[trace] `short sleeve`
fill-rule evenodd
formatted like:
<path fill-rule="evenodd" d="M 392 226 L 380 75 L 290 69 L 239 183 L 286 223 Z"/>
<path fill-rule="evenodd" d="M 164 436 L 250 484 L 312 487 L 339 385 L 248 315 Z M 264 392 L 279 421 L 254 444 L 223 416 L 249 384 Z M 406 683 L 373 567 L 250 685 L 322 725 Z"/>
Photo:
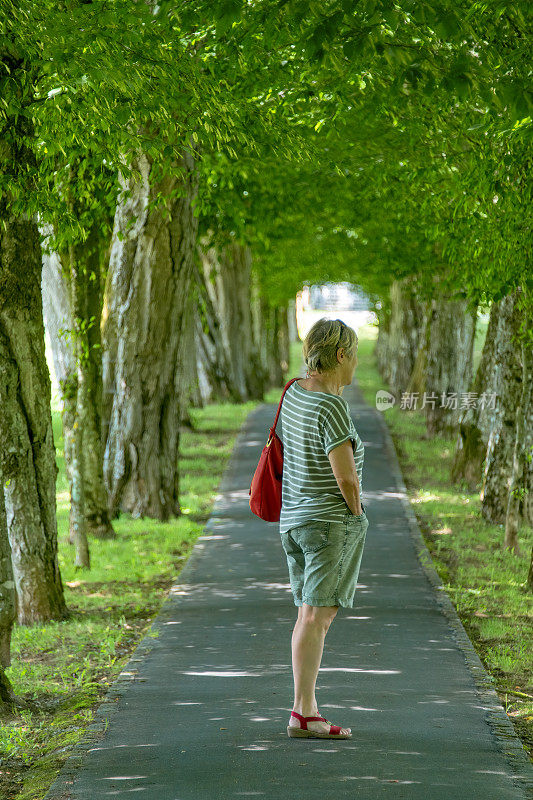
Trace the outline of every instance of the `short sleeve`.
<path fill-rule="evenodd" d="M 330 451 L 345 441 L 352 440 L 352 448 L 355 443 L 355 432 L 347 404 L 344 401 L 327 409 L 322 420 L 320 428 L 322 442 L 326 455 L 329 455 Z"/>

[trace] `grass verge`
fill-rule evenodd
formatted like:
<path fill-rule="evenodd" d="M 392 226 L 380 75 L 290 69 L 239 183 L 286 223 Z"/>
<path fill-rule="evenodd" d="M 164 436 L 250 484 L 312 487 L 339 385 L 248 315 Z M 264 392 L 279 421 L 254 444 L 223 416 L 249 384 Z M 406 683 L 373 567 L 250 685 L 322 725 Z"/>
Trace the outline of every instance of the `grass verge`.
<path fill-rule="evenodd" d="M 35 703 L 35 709 L 5 720 L 0 728 L 0 796 L 8 800 L 42 800 L 74 745 L 83 736 L 107 690 L 127 662 L 164 601 L 210 515 L 217 488 L 242 423 L 257 403 L 217 404 L 190 410 L 195 430 L 182 429 L 180 463 L 182 517 L 168 523 L 134 519 L 124 514 L 114 521 L 117 540 L 90 540 L 92 567 L 89 573 L 73 570 L 73 548 L 68 543 L 68 496 L 59 411 L 52 411 L 59 472 L 57 486 L 59 559 L 71 620 L 32 627 L 15 626 L 12 642 L 12 665 L 6 671 L 18 695 Z M 529 562 L 530 532 L 524 525 L 519 535 L 522 557 L 502 551 L 503 526 L 487 524 L 480 515 L 480 497 L 450 483 L 449 476 L 455 442 L 443 439 L 426 440 L 424 414 L 391 408 L 385 415 L 396 447 L 409 496 L 438 573 L 487 671 L 495 677 L 500 700 L 531 757 L 533 749 L 533 690 L 530 653 L 533 600 L 522 591 Z M 359 363 L 355 377 L 367 402 L 374 407 L 376 390 L 385 388 L 372 355 L 377 330 L 370 327 L 359 329 Z M 290 377 L 299 371 L 302 344 L 292 344 Z M 275 387 L 265 396 L 265 402 L 278 403 L 281 391 Z M 484 340 L 477 336 L 475 365 Z"/>
<path fill-rule="evenodd" d="M 12 638 L 12 664 L 6 671 L 17 695 L 31 704 L 31 708 L 17 715 L 4 718 L 0 727 L 0 797 L 8 800 L 42 800 L 73 747 L 83 736 L 106 692 L 130 658 L 140 640 L 146 633 L 187 559 L 211 512 L 219 483 L 241 426 L 257 401 L 238 405 L 229 403 L 209 405 L 202 409 L 189 409 L 194 429 L 182 428 L 179 459 L 181 516 L 165 524 L 149 518 L 135 519 L 125 513 L 112 522 L 118 537 L 111 540 L 90 539 L 91 571 L 76 571 L 73 565 L 75 549 L 68 542 L 69 493 L 65 470 L 61 418 L 57 408 L 53 409 L 54 438 L 59 472 L 57 482 L 57 505 L 59 561 L 67 605 L 73 616 L 69 620 L 28 627 L 15 625 Z M 273 388 L 265 396 L 265 402 L 278 402 L 281 390 Z"/>
<path fill-rule="evenodd" d="M 533 596 L 525 591 L 532 546 L 531 528 L 524 523 L 519 530 L 520 556 L 503 549 L 504 525 L 487 523 L 481 515 L 480 491 L 470 492 L 465 485 L 451 484 L 450 475 L 455 449 L 455 439 L 440 437 L 426 439 L 425 411 L 406 411 L 394 406 L 384 413 L 398 456 L 408 495 L 435 567 L 464 627 L 488 673 L 494 677 L 496 692 L 516 732 L 533 762 L 533 674 L 531 657 L 532 647 Z M 359 362 L 355 376 L 366 402 L 375 408 L 376 391 L 389 388 L 379 374 L 373 353 L 378 329 L 369 326 L 359 330 Z M 486 327 L 479 325 L 475 343 L 474 368 L 479 362 Z"/>

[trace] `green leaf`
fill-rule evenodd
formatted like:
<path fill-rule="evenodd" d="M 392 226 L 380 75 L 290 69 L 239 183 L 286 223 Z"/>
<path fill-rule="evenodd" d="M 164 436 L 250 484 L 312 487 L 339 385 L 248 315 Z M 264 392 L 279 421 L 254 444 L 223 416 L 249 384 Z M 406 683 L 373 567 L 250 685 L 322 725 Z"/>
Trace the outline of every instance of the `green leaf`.
<path fill-rule="evenodd" d="M 436 33 L 443 39 L 452 39 L 462 33 L 462 29 L 461 20 L 456 16 L 454 12 L 448 10 L 442 15 L 437 17 L 437 20 L 433 27 Z"/>

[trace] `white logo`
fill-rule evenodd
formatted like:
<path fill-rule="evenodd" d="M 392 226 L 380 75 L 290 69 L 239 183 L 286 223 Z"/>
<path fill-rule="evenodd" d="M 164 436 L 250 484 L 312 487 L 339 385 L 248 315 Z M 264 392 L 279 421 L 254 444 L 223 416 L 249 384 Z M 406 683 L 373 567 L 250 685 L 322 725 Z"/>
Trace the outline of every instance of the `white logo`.
<path fill-rule="evenodd" d="M 385 411 L 393 406 L 395 402 L 395 396 L 384 390 L 380 390 L 376 392 L 376 407 L 378 410 Z"/>

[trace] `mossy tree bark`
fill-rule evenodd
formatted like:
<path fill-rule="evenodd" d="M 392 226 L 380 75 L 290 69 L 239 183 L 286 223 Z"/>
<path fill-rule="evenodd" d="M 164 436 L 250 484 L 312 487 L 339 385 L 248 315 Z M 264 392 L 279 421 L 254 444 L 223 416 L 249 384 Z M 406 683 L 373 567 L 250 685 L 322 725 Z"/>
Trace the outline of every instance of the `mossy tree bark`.
<path fill-rule="evenodd" d="M 191 387 L 185 385 L 186 370 L 177 367 L 195 354 L 182 352 L 186 342 L 183 327 L 190 290 L 198 221 L 193 212 L 198 180 L 192 155 L 184 151 L 180 170 L 150 183 L 151 159 L 144 154 L 136 155 L 132 165 L 140 171 L 141 179 L 120 177 L 121 186 L 130 191 L 129 197 L 121 199 L 117 206 L 105 293 L 102 332 L 105 448 L 104 457 L 104 481 L 109 494 L 112 517 L 123 511 L 137 517 L 147 516 L 162 520 L 180 515 L 178 462 L 179 428 Z M 165 204 L 154 206 L 152 201 L 160 194 Z"/>
<path fill-rule="evenodd" d="M 17 618 L 19 623 L 28 625 L 68 617 L 57 557 L 56 481 L 57 471 L 51 412 L 51 384 L 45 356 L 45 350 L 41 287 L 41 249 L 37 226 L 33 220 L 13 218 L 3 209 L 3 224 L 0 228 L 0 409 L 0 475 L 2 479 L 13 570 L 17 599 Z"/>

